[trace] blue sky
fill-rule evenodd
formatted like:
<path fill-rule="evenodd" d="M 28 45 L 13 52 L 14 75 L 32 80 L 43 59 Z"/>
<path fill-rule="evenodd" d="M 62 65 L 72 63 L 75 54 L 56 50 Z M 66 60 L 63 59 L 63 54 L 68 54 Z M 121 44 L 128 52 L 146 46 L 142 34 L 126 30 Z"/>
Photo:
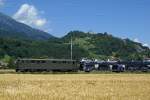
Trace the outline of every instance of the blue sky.
<path fill-rule="evenodd" d="M 68 32 L 72 30 L 79 30 L 87 32 L 89 31 L 98 32 L 107 32 L 115 36 L 123 38 L 129 38 L 138 42 L 141 42 L 146 45 L 150 44 L 150 0 L 0 0 L 0 12 L 2 12 L 10 16 L 19 21 L 27 24 L 33 27 L 34 27 L 47 31 L 51 34 L 59 37 L 64 36 Z"/>

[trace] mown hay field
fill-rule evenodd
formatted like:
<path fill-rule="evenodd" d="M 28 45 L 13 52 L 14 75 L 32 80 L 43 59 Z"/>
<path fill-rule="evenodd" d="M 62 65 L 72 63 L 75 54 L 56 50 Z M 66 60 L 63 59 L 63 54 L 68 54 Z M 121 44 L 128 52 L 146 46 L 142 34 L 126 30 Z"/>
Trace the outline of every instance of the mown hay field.
<path fill-rule="evenodd" d="M 0 74 L 0 100 L 150 100 L 150 74 L 55 74 L 57 75 L 51 74 L 21 74 Z"/>

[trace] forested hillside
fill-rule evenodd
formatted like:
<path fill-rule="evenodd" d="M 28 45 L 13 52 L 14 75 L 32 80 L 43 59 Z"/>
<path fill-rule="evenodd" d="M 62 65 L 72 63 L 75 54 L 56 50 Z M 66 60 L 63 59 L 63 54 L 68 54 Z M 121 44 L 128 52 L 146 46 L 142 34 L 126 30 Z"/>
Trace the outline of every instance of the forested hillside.
<path fill-rule="evenodd" d="M 14 58 L 19 58 L 17 57 L 24 58 L 60 58 L 69 59 L 70 57 L 70 41 L 72 36 L 73 42 L 73 58 L 75 59 L 79 59 L 83 57 L 106 59 L 114 57 L 127 60 L 130 59 L 141 59 L 144 57 L 149 57 L 150 55 L 149 56 L 150 51 L 148 47 L 146 47 L 142 46 L 142 44 L 134 42 L 128 39 L 123 39 L 117 38 L 112 36 L 107 33 L 100 33 L 94 34 L 77 31 L 71 31 L 65 36 L 61 38 L 51 38 L 48 40 L 32 40 L 24 39 L 4 38 L 0 38 L 0 57 L 2 58 L 6 55 L 8 55 Z"/>
<path fill-rule="evenodd" d="M 108 32 L 102 33 L 94 33 L 96 34 L 91 33 L 87 33 L 79 31 L 71 31 L 73 32 L 69 32 L 68 35 L 64 36 L 63 38 L 64 42 L 69 42 L 71 37 L 73 38 L 73 41 L 74 45 L 85 50 L 88 54 L 88 57 L 100 58 L 101 59 L 106 59 L 114 57 L 121 59 L 127 60 L 132 59 L 142 59 L 144 57 L 149 57 L 149 48 L 147 47 L 142 46 L 142 45 L 143 44 L 134 42 L 129 39 L 123 39 L 115 37 L 110 34 L 106 33 Z"/>

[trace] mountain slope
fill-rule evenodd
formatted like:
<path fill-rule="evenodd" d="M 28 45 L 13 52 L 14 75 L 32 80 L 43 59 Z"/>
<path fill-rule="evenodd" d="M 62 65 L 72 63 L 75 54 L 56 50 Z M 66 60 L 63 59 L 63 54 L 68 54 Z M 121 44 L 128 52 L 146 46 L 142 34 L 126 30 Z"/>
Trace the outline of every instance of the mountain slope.
<path fill-rule="evenodd" d="M 97 33 L 95 34 L 91 33 L 87 33 L 79 31 L 72 31 L 67 34 L 67 35 L 62 38 L 64 42 L 69 42 L 71 37 L 73 38 L 73 44 L 83 49 L 87 52 L 88 52 L 90 58 L 91 57 L 97 58 L 114 57 L 124 59 L 132 58 L 136 58 L 136 59 L 144 57 L 144 55 L 143 53 L 150 51 L 148 47 L 143 46 L 141 43 L 137 43 L 132 41 L 129 39 L 123 39 L 115 37 L 105 32 L 106 33 Z"/>
<path fill-rule="evenodd" d="M 100 33 L 94 34 L 77 31 L 74 31 L 70 32 L 65 36 L 61 38 L 52 38 L 45 41 L 25 40 L 21 39 L 7 38 L 0 38 L 0 58 L 2 58 L 6 55 L 8 55 L 14 58 L 19 58 L 17 57 L 26 58 L 55 58 L 66 59 L 70 59 L 70 40 L 72 35 L 73 43 L 73 59 L 79 59 L 83 57 L 94 58 L 103 59 L 105 60 L 109 58 L 109 59 L 113 57 L 125 60 L 138 60 L 143 58 L 144 57 L 150 57 L 150 51 L 148 47 L 146 47 L 142 46 L 142 44 L 134 42 L 128 39 L 121 39 L 113 36 L 106 33 Z"/>
<path fill-rule="evenodd" d="M 29 26 L 22 23 L 20 23 L 16 21 L 10 17 L 1 13 L 0 14 L 0 37 L 5 37 L 22 38 L 29 39 L 33 39 L 37 40 L 35 39 L 42 40 L 48 39 L 52 37 L 53 37 L 53 36 L 47 33 L 37 29 L 32 28 Z"/>

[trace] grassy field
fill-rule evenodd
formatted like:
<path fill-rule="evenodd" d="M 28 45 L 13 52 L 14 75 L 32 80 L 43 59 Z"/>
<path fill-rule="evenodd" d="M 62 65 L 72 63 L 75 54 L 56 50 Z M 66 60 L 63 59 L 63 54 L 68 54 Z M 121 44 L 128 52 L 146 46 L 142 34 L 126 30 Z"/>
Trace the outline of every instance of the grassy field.
<path fill-rule="evenodd" d="M 0 74 L 0 100 L 150 100 L 150 74 L 55 74 L 57 75 L 51 74 L 44 74 L 46 75 L 38 74 Z"/>

